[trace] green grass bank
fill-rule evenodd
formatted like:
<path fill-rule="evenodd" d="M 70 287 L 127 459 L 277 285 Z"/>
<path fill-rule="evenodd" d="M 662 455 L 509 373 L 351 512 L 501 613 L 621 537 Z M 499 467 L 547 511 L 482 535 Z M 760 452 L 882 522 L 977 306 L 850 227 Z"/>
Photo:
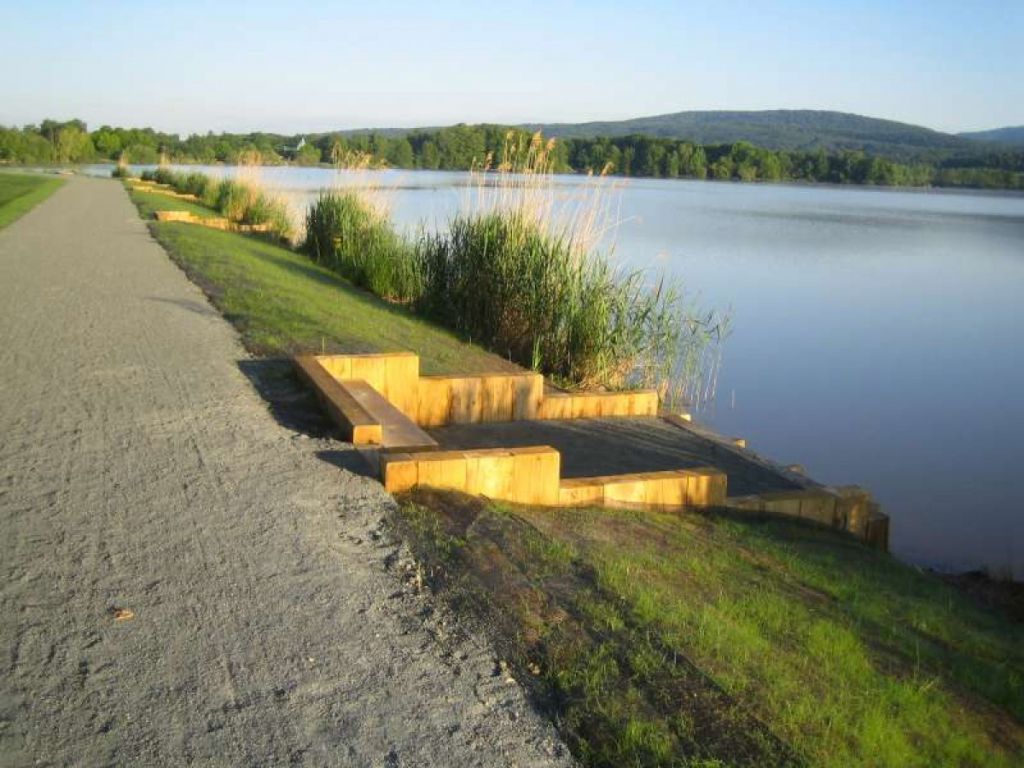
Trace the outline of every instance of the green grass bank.
<path fill-rule="evenodd" d="M 360 289 L 305 256 L 266 239 L 210 229 L 188 224 L 151 222 L 151 230 L 170 255 L 207 294 L 220 311 L 238 328 L 248 349 L 262 355 L 290 355 L 301 351 L 368 352 L 413 349 L 419 353 L 424 374 L 516 370 L 516 366 L 399 307 L 385 302 Z M 156 193 L 132 192 L 132 197 L 144 218 L 150 219 L 157 210 L 185 210 L 210 217 L 214 211 L 195 204 Z"/>
<path fill-rule="evenodd" d="M 0 172 L 0 229 L 2 229 L 23 215 L 48 197 L 61 186 L 63 180 L 52 176 L 39 174 L 33 175 Z"/>
<path fill-rule="evenodd" d="M 837 534 L 790 521 L 712 513 L 666 514 L 599 509 L 553 511 L 498 505 L 450 494 L 419 492 L 403 501 L 392 520 L 420 563 L 416 579 L 429 585 L 469 621 L 487 631 L 512 672 L 552 716 L 577 757 L 587 766 L 821 765 L 826 766 L 1013 766 L 1024 762 L 1024 625 L 1008 614 L 986 607 L 939 579 Z M 200 285 L 254 352 L 416 350 L 427 373 L 494 370 L 511 364 L 413 314 L 355 287 L 305 256 L 265 239 L 186 224 L 152 222 L 151 230 L 175 261 Z M 143 216 L 168 208 L 212 215 L 211 210 L 156 193 L 131 193 Z"/>
<path fill-rule="evenodd" d="M 440 232 L 400 233 L 388 215 L 386 193 L 379 189 L 323 190 L 306 211 L 304 233 L 292 223 L 287 204 L 252 180 L 224 180 L 162 168 L 142 173 L 142 180 L 163 184 L 240 225 L 260 225 L 354 285 L 444 327 L 524 367 L 541 372 L 568 389 L 656 388 L 666 402 L 683 405 L 698 400 L 717 363 L 719 345 L 727 333 L 727 318 L 698 311 L 685 296 L 681 285 L 637 271 L 621 274 L 598 248 L 595 233 L 603 230 L 606 207 L 596 186 L 582 199 L 555 205 L 548 145 L 536 138 L 525 146 L 509 146 L 507 157 L 495 170 L 502 193 L 493 199 L 481 197 L 451 218 Z"/>
<path fill-rule="evenodd" d="M 936 578 L 833 532 L 782 519 L 694 513 L 672 514 L 604 509 L 530 509 L 424 490 L 404 499 L 395 521 L 422 566 L 421 577 L 463 615 L 472 617 L 488 632 L 515 674 L 553 716 L 577 757 L 590 766 L 783 765 L 846 766 L 1014 766 L 1024 758 L 1024 624 L 985 608 Z"/>

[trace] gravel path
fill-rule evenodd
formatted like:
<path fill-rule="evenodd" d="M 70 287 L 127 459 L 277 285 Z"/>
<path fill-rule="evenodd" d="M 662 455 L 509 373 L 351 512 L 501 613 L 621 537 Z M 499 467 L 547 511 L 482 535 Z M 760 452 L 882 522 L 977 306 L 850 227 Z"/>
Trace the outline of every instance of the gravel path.
<path fill-rule="evenodd" d="M 0 233 L 0 600 L 3 677 L 0 683 L 0 765 L 542 765 L 571 763 L 552 728 L 530 710 L 519 687 L 495 672 L 495 660 L 484 641 L 449 636 L 444 617 L 409 583 L 407 559 L 381 526 L 389 500 L 379 485 L 317 458 L 316 451 L 345 449 L 337 443 L 307 438 L 278 425 L 237 364 L 247 357 L 234 332 L 151 239 L 119 184 L 76 177 L 43 204 Z M 116 609 L 130 609 L 134 617 L 116 621 Z"/>

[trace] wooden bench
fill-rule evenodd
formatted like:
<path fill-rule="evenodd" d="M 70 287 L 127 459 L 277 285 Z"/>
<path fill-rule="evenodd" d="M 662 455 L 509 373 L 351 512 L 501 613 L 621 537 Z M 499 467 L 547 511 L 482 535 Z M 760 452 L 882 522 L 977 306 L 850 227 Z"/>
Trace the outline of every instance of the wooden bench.
<path fill-rule="evenodd" d="M 354 379 L 341 381 L 335 378 L 323 367 L 314 355 L 300 355 L 295 358 L 296 371 L 313 389 L 333 420 L 341 429 L 346 440 L 358 446 L 375 446 L 392 449 L 430 449 L 438 447 L 435 441 L 364 380 Z"/>
<path fill-rule="evenodd" d="M 380 425 L 381 433 L 379 445 L 384 448 L 393 449 L 423 449 L 436 448 L 439 444 L 365 381 L 354 379 L 340 382 L 341 386 L 354 401 L 375 421 Z"/>

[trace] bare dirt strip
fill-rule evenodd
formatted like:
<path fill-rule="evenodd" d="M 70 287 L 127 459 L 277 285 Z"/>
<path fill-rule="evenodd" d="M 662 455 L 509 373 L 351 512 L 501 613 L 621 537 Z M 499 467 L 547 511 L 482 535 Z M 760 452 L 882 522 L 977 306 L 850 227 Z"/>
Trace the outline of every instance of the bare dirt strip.
<path fill-rule="evenodd" d="M 444 615 L 409 583 L 407 558 L 381 525 L 390 500 L 377 484 L 321 458 L 346 452 L 344 445 L 291 431 L 275 419 L 244 373 L 246 354 L 233 331 L 151 239 L 119 183 L 77 178 L 0 234 L 0 649 L 0 765 L 545 765 L 571 762 L 550 725 L 531 711 L 519 687 L 505 679 L 485 642 L 451 636 Z"/>

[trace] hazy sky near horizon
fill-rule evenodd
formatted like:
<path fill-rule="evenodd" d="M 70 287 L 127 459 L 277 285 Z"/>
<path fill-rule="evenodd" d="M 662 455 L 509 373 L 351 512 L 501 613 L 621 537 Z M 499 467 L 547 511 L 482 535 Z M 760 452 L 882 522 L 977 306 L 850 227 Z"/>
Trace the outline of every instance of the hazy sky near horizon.
<path fill-rule="evenodd" d="M 14 125 L 79 116 L 91 125 L 146 125 L 175 133 L 261 130 L 293 133 L 341 128 L 444 125 L 459 122 L 567 122 L 626 118 L 695 109 L 833 109 L 904 121 L 951 132 L 1024 124 L 1024 0 L 902 0 L 753 2 L 560 2 L 473 3 L 442 0 L 411 2 L 315 2 L 311 0 L 155 3 L 66 0 L 0 1 L 0 124 Z"/>

